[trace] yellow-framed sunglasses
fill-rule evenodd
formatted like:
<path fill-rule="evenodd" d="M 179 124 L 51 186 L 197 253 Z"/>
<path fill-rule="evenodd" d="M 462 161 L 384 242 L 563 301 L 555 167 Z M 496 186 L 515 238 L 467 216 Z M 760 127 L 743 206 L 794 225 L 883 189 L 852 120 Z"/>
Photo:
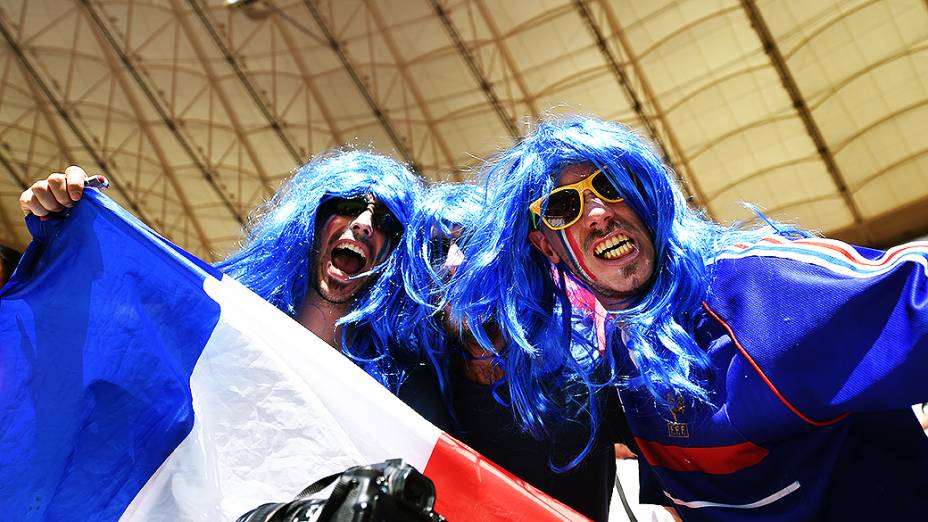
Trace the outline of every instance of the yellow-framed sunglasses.
<path fill-rule="evenodd" d="M 530 211 L 535 215 L 541 217 L 542 221 L 551 229 L 557 231 L 569 227 L 578 221 L 583 214 L 584 202 L 583 192 L 589 190 L 604 202 L 615 203 L 623 201 L 617 190 L 608 177 L 603 173 L 603 169 L 598 169 L 589 176 L 576 183 L 559 187 L 555 189 L 550 193 L 535 200 L 529 207 Z M 547 199 L 547 203 L 542 213 L 542 205 Z"/>

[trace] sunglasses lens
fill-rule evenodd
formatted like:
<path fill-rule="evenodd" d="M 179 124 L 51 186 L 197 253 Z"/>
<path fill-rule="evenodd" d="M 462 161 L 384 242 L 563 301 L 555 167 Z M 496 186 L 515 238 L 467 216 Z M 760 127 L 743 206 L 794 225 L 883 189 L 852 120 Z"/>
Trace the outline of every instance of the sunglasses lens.
<path fill-rule="evenodd" d="M 544 218 L 550 227 L 556 229 L 564 227 L 579 216 L 581 209 L 581 202 L 579 194 L 576 190 L 564 190 L 552 193 L 548 199 L 544 214 Z"/>
<path fill-rule="evenodd" d="M 600 172 L 595 175 L 591 181 L 593 189 L 605 200 L 608 202 L 616 202 L 622 198 L 613 184 L 606 174 L 604 172 Z"/>
<path fill-rule="evenodd" d="M 400 222 L 390 210 L 386 208 L 378 208 L 375 213 L 373 219 L 373 224 L 381 231 L 388 236 L 397 237 L 401 236 L 404 230 Z"/>
<path fill-rule="evenodd" d="M 356 216 L 362 213 L 367 208 L 368 204 L 364 199 L 358 198 L 347 199 L 341 198 L 336 198 L 334 201 L 334 212 L 341 216 Z"/>
<path fill-rule="evenodd" d="M 318 212 L 322 215 L 335 215 L 354 218 L 360 215 L 368 209 L 371 203 L 368 198 L 357 197 L 353 198 L 347 198 L 333 197 L 325 202 Z M 387 208 L 377 204 L 374 209 L 374 214 L 372 218 L 372 223 L 375 227 L 389 236 L 398 237 L 402 234 L 404 230 L 402 225 L 392 212 Z"/>

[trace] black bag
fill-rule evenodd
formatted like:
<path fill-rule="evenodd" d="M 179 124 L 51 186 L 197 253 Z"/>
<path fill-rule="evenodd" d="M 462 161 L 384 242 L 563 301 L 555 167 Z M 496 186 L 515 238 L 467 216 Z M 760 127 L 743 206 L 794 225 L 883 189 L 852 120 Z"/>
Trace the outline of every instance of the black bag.
<path fill-rule="evenodd" d="M 432 522 L 444 522 L 445 518 L 434 512 L 435 492 L 434 485 L 430 479 L 399 459 L 393 459 L 373 465 L 353 467 L 343 472 L 323 478 L 304 489 L 292 502 L 265 504 L 239 517 L 237 522 L 383 522 L 389 521 Z M 328 499 L 312 498 L 337 479 L 337 483 Z"/>

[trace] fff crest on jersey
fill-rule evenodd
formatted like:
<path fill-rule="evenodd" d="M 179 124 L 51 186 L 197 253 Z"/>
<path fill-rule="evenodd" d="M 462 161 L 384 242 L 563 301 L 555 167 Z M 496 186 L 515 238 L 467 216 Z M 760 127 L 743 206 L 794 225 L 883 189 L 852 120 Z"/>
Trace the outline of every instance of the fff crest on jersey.
<path fill-rule="evenodd" d="M 675 405 L 669 410 L 673 420 L 672 422 L 667 422 L 668 436 L 671 438 L 689 438 L 688 424 L 684 422 L 679 422 L 682 420 L 685 407 L 682 395 L 678 394 L 676 396 L 676 401 L 674 402 L 674 397 L 668 394 L 668 400 Z"/>

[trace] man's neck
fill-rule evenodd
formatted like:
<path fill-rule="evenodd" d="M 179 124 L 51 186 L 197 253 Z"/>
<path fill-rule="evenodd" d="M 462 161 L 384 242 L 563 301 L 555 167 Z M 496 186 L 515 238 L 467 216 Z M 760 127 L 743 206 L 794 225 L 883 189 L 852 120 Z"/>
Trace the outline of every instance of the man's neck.
<path fill-rule="evenodd" d="M 336 322 L 350 310 L 350 303 L 334 303 L 327 301 L 318 295 L 314 290 L 310 290 L 297 317 L 297 321 L 331 346 L 339 350 L 341 349 L 339 338 L 340 327 L 336 329 Z"/>

